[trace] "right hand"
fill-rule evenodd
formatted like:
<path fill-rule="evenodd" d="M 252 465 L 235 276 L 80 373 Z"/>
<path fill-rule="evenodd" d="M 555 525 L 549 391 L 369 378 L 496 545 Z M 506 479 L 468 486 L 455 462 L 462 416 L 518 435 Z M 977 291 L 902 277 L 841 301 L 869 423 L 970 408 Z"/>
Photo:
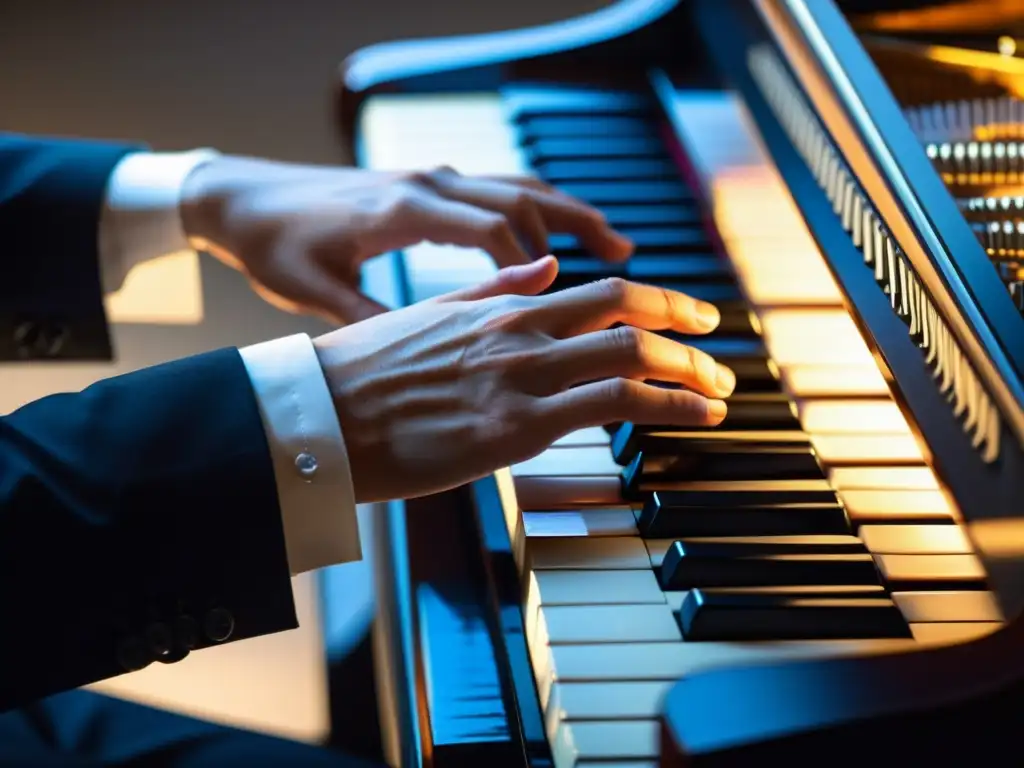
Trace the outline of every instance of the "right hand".
<path fill-rule="evenodd" d="M 620 421 L 685 426 L 718 425 L 727 413 L 723 400 L 736 386 L 733 373 L 702 352 L 653 333 L 659 329 L 699 335 L 712 331 L 721 318 L 714 307 L 679 293 L 613 279 L 540 296 L 557 275 L 557 261 L 547 257 L 531 264 L 506 268 L 484 284 L 359 322 L 315 339 L 314 343 L 335 403 L 350 462 L 358 503 L 416 497 L 455 487 L 539 454 L 558 438 L 577 429 Z M 679 383 L 686 389 L 668 389 L 645 384 L 644 380 Z"/>

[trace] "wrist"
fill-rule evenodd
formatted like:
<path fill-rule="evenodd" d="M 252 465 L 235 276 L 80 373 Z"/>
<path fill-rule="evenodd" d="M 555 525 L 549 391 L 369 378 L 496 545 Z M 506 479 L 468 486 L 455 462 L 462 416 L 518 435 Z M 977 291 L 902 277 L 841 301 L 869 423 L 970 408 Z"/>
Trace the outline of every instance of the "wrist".
<path fill-rule="evenodd" d="M 233 159 L 225 156 L 214 156 L 200 163 L 189 172 L 182 185 L 179 207 L 179 213 L 183 230 L 191 248 L 212 254 L 224 261 L 234 263 L 235 259 L 223 234 L 224 230 L 223 223 L 231 200 L 238 190 L 237 175 L 232 173 Z"/>

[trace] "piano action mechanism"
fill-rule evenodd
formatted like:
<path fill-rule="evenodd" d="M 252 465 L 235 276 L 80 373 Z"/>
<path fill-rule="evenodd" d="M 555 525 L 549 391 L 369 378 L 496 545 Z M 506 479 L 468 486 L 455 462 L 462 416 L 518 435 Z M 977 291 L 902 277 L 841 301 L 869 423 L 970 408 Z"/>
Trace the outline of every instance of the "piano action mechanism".
<path fill-rule="evenodd" d="M 553 235 L 561 288 L 615 274 L 680 290 L 717 303 L 724 319 L 715 334 L 691 341 L 732 366 L 739 378 L 726 421 L 718 429 L 685 431 L 625 423 L 571 434 L 534 459 L 446 495 L 390 504 L 374 518 L 373 555 L 380 607 L 375 632 L 382 723 L 388 760 L 401 766 L 717 766 L 776 756 L 797 764 L 833 755 L 960 764 L 996 749 L 1011 749 L 1024 703 L 1024 317 L 1024 186 L 1024 103 L 1017 91 L 1024 62 L 988 29 L 959 37 L 908 23 L 906 14 L 845 14 L 830 0 L 625 0 L 589 15 L 547 26 L 486 35 L 384 44 L 358 52 L 343 65 L 337 110 L 346 142 L 360 164 L 378 169 L 449 165 L 464 173 L 533 174 L 595 205 L 637 245 L 626 265 L 601 264 L 567 237 Z M 424 244 L 371 263 L 366 278 L 380 298 L 397 306 L 478 281 L 495 269 L 481 252 Z"/>

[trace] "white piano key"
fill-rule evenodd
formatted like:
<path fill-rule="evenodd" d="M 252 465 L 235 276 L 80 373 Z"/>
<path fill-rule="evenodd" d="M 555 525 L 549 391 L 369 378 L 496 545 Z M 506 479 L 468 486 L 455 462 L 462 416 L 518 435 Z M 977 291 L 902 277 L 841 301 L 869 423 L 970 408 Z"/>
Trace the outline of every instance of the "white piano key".
<path fill-rule="evenodd" d="M 939 491 L 893 490 L 871 490 L 851 489 L 838 491 L 837 494 L 844 505 L 851 520 L 862 523 L 904 520 L 911 521 L 915 518 L 937 516 L 953 518 L 954 513 L 944 495 Z"/>
<path fill-rule="evenodd" d="M 994 594 L 987 591 L 951 591 L 893 592 L 892 598 L 909 623 L 991 622 L 1000 623 L 1005 620 Z"/>
<path fill-rule="evenodd" d="M 811 434 L 910 434 L 910 428 L 895 402 L 890 399 L 862 400 L 827 399 L 812 399 L 797 401 L 798 418 L 804 430 Z"/>
<path fill-rule="evenodd" d="M 629 506 L 617 508 L 601 508 L 554 511 L 532 511 L 523 513 L 523 529 L 527 537 L 574 537 L 597 536 L 634 536 L 638 534 L 634 512 Z"/>
<path fill-rule="evenodd" d="M 833 467 L 826 472 L 834 488 L 848 490 L 857 489 L 870 490 L 874 489 L 897 490 L 938 490 L 938 480 L 928 466 L 909 467 Z"/>
<path fill-rule="evenodd" d="M 880 639 L 873 640 L 784 641 L 776 642 L 677 642 L 590 644 L 549 646 L 547 667 L 552 682 L 632 680 L 675 680 L 710 669 L 793 659 L 826 658 L 865 654 L 913 651 L 922 647 L 911 639 Z"/>
<path fill-rule="evenodd" d="M 512 466 L 511 471 L 515 477 L 542 476 L 610 476 L 617 477 L 623 468 L 615 462 L 608 446 L 561 446 L 551 447 L 535 457 Z"/>
<path fill-rule="evenodd" d="M 778 172 L 749 128 L 745 111 L 734 95 L 720 92 L 680 91 L 674 96 L 671 117 L 711 208 L 717 229 L 750 299 L 755 306 L 816 305 L 820 304 L 841 306 L 842 296 Z"/>
<path fill-rule="evenodd" d="M 521 174 L 527 168 L 507 118 L 500 93 L 483 93 L 416 95 L 378 95 L 369 100 L 361 111 L 359 133 L 363 140 L 361 165 L 381 170 L 427 169 L 446 164 L 465 174 Z"/>
<path fill-rule="evenodd" d="M 668 549 L 672 546 L 676 539 L 670 538 L 657 539 L 653 538 L 651 539 L 644 539 L 644 544 L 650 557 L 650 565 L 656 569 L 660 568 L 665 555 Z"/>
<path fill-rule="evenodd" d="M 972 554 L 973 548 L 963 529 L 956 525 L 869 525 L 861 525 L 857 533 L 871 552 L 879 554 Z"/>
<path fill-rule="evenodd" d="M 866 396 L 885 397 L 891 394 L 883 376 L 875 365 L 848 366 L 807 364 L 778 366 L 780 378 L 787 392 L 794 397 L 825 397 Z"/>
<path fill-rule="evenodd" d="M 857 327 L 845 308 L 804 310 L 792 309 L 766 311 L 759 316 L 766 346 L 772 359 L 778 366 L 803 365 L 877 366 Z"/>
<path fill-rule="evenodd" d="M 653 719 L 658 717 L 662 698 L 674 684 L 669 681 L 555 683 L 552 687 L 545 716 L 550 724 L 555 725 L 562 720 L 629 719 Z"/>
<path fill-rule="evenodd" d="M 829 466 L 848 465 L 862 465 L 866 463 L 881 463 L 893 465 L 918 464 L 924 463 L 924 456 L 913 435 L 905 433 L 891 434 L 814 434 L 810 436 L 811 443 L 816 453 L 824 464 Z"/>
<path fill-rule="evenodd" d="M 651 567 L 647 550 L 639 537 L 595 537 L 591 538 L 538 538 L 530 541 L 528 552 L 531 566 L 534 570 L 551 569 L 607 570 L 624 570 L 645 569 Z"/>
<path fill-rule="evenodd" d="M 560 438 L 554 442 L 553 446 L 610 446 L 611 437 L 607 430 L 600 427 L 589 427 L 572 432 Z"/>
<path fill-rule="evenodd" d="M 546 628 L 546 639 L 549 644 L 657 642 L 677 642 L 681 640 L 681 632 L 674 615 L 666 603 L 654 604 L 626 605 L 589 605 L 543 606 L 541 612 Z"/>
<path fill-rule="evenodd" d="M 954 554 L 927 555 L 879 554 L 874 556 L 877 567 L 886 582 L 942 582 L 985 581 L 985 568 L 975 555 Z"/>
<path fill-rule="evenodd" d="M 660 724 L 657 720 L 634 721 L 612 721 L 561 722 L 552 743 L 552 755 L 555 768 L 578 768 L 582 762 L 589 759 L 601 761 L 602 766 L 609 760 L 657 758 L 659 753 Z"/>
<path fill-rule="evenodd" d="M 910 623 L 910 629 L 916 641 L 933 646 L 958 644 L 973 641 L 999 630 L 1004 625 L 994 622 L 967 622 L 947 623 Z"/>
<path fill-rule="evenodd" d="M 583 505 L 618 505 L 624 503 L 621 491 L 621 484 L 618 477 L 567 477 L 528 476 L 515 478 L 516 495 L 523 510 L 568 508 L 573 508 Z"/>
<path fill-rule="evenodd" d="M 529 573 L 528 604 L 546 605 L 629 604 L 662 604 L 667 600 L 652 570 L 647 568 L 635 570 L 537 570 Z"/>

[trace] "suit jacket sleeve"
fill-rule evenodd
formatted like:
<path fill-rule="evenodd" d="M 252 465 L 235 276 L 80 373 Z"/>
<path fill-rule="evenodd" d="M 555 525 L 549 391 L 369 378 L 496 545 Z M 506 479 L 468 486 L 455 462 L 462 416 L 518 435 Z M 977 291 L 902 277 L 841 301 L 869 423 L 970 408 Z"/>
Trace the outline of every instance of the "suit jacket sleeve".
<path fill-rule="evenodd" d="M 56 395 L 37 401 L 0 420 L 0 711 L 39 697 L 140 668 L 153 661 L 176 661 L 192 649 L 297 627 L 273 466 L 255 397 L 239 351 L 228 348 L 100 382 L 80 393 Z"/>
<path fill-rule="evenodd" d="M 105 317 L 98 251 L 98 230 L 107 182 L 118 162 L 135 147 L 90 141 L 45 139 L 0 133 L 0 361 L 28 359 L 107 360 L 113 356 Z"/>

